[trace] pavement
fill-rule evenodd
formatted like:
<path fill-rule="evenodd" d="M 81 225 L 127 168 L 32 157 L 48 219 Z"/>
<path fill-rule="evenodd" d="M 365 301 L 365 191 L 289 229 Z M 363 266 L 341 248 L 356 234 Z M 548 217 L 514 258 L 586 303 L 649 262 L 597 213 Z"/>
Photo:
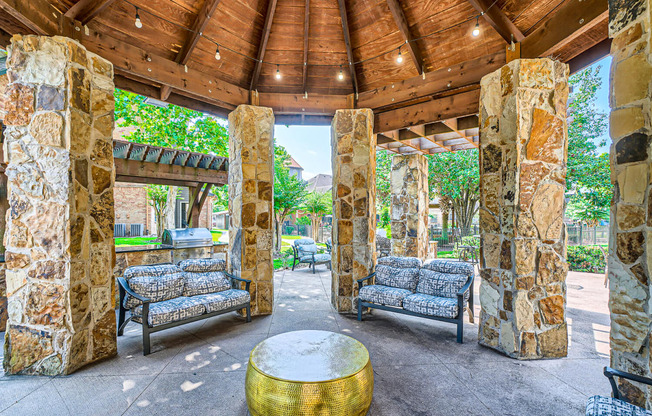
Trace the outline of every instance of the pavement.
<path fill-rule="evenodd" d="M 519 362 L 477 344 L 479 304 L 475 306 L 476 324 L 465 324 L 464 344 L 455 343 L 456 329 L 454 325 L 376 310 L 361 323 L 355 317 L 337 314 L 329 304 L 331 276 L 325 266 L 318 266 L 316 275 L 307 269 L 275 272 L 275 311 L 271 316 L 255 317 L 250 324 L 234 313 L 163 331 L 152 336 L 152 355 L 142 356 L 140 325 L 130 323 L 123 336 L 118 338 L 118 356 L 86 367 L 69 376 L 51 377 L 19 376 L 0 376 L 0 415 L 176 415 L 247 415 L 244 387 L 246 366 L 249 352 L 256 344 L 269 337 L 283 332 L 304 329 L 318 329 L 343 333 L 359 340 L 369 349 L 375 377 L 373 400 L 369 415 L 583 415 L 587 398 L 595 394 L 610 395 L 609 384 L 601 369 L 609 363 L 609 335 L 608 290 L 603 287 L 603 275 L 570 272 L 567 280 L 568 288 L 567 312 L 570 342 L 568 358 Z M 477 296 L 479 278 L 475 286 Z"/>

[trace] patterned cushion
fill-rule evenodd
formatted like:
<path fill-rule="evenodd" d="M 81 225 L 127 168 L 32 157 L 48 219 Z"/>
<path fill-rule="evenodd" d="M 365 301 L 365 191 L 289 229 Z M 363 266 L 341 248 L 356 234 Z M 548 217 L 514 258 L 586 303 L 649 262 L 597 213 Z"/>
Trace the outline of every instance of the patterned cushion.
<path fill-rule="evenodd" d="M 318 248 L 314 240 L 309 238 L 303 238 L 301 239 L 295 240 L 294 244 L 298 251 L 299 256 L 302 257 L 306 255 L 310 255 L 312 253 L 318 253 Z"/>
<path fill-rule="evenodd" d="M 220 292 L 231 288 L 231 281 L 226 276 L 224 272 L 219 271 L 219 272 L 182 272 L 184 283 L 183 296 L 192 296 L 210 293 Z"/>
<path fill-rule="evenodd" d="M 376 268 L 376 273 L 375 284 L 380 285 L 387 286 L 409 290 L 413 292 L 416 288 L 418 281 L 419 273 L 419 269 L 421 262 L 418 258 L 406 257 L 399 257 L 389 256 L 378 259 L 378 264 Z"/>
<path fill-rule="evenodd" d="M 149 326 L 155 326 L 177 321 L 201 315 L 206 312 L 203 304 L 191 297 L 178 297 L 166 301 L 151 303 L 149 307 L 148 320 Z M 142 323 L 142 305 L 132 309 L 132 320 Z"/>
<path fill-rule="evenodd" d="M 413 294 L 410 290 L 378 285 L 368 285 L 361 288 L 359 292 L 359 299 L 364 301 L 383 305 L 399 307 L 403 307 L 403 299 L 407 296 Z"/>
<path fill-rule="evenodd" d="M 178 263 L 179 267 L 185 272 L 220 272 L 226 271 L 226 261 L 215 259 L 208 258 L 204 259 L 191 259 L 183 260 Z"/>
<path fill-rule="evenodd" d="M 589 398 L 586 408 L 586 416 L 652 416 L 652 411 L 648 411 L 644 409 L 624 401 L 610 397 L 600 396 L 596 395 Z"/>
<path fill-rule="evenodd" d="M 250 302 L 250 295 L 247 291 L 235 289 L 231 289 L 217 293 L 213 293 L 195 296 L 192 299 L 203 304 L 207 313 L 219 311 L 227 309 Z"/>
<path fill-rule="evenodd" d="M 472 264 L 463 262 L 446 260 L 440 259 L 434 259 L 422 265 L 424 269 L 431 270 L 436 272 L 454 274 L 461 274 L 470 277 L 474 275 L 474 267 Z"/>
<path fill-rule="evenodd" d="M 136 293 L 149 299 L 153 302 L 158 302 L 182 296 L 184 283 L 182 275 L 179 269 L 173 265 L 154 265 L 152 266 L 135 266 L 127 268 L 124 273 L 124 277 L 128 282 L 131 289 Z M 124 308 L 131 309 L 141 304 L 141 302 L 127 294 L 124 303 Z"/>
<path fill-rule="evenodd" d="M 442 273 L 422 268 L 419 272 L 419 281 L 415 292 L 434 296 L 452 298 L 457 298 L 457 293 L 467 282 L 469 278 L 467 275 L 457 274 Z"/>
<path fill-rule="evenodd" d="M 444 297 L 438 297 L 419 293 L 408 295 L 403 301 L 403 307 L 406 310 L 424 315 L 434 316 L 448 318 L 456 318 L 458 314 L 458 307 L 457 300 L 455 299 Z"/>
<path fill-rule="evenodd" d="M 331 256 L 329 254 L 323 253 L 319 253 L 321 254 L 315 254 L 314 257 L 316 263 L 325 262 L 327 262 L 331 260 Z M 313 259 L 312 255 L 306 255 L 308 256 L 304 256 L 300 257 L 300 261 L 303 262 L 308 262 L 312 263 Z"/>

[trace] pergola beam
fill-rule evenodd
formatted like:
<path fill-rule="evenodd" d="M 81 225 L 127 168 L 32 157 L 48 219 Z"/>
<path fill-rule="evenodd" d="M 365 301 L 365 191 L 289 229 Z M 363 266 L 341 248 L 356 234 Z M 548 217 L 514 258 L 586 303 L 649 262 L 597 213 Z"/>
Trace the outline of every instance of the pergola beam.
<path fill-rule="evenodd" d="M 397 25 L 400 32 L 406 43 L 416 69 L 419 74 L 422 74 L 424 71 L 422 54 L 417 44 L 412 40 L 414 39 L 410 33 L 409 26 L 402 8 L 398 0 L 386 0 L 388 6 Z"/>
<path fill-rule="evenodd" d="M 112 4 L 116 0 L 80 0 L 72 6 L 64 15 L 65 17 L 79 21 L 84 25 L 88 24 L 92 20 L 100 13 Z"/>
<path fill-rule="evenodd" d="M 254 70 L 250 84 L 250 90 L 256 90 L 266 50 L 266 46 L 268 41 L 275 12 L 277 3 L 277 0 L 269 0 L 266 16 L 260 43 L 259 46 Z"/>
<path fill-rule="evenodd" d="M 570 68 L 570 73 L 573 74 L 589 66 L 610 54 L 612 41 L 610 38 L 606 38 L 592 47 L 580 54 L 576 56 L 567 62 Z"/>
<path fill-rule="evenodd" d="M 345 2 L 345 0 L 338 0 L 339 11 L 341 19 L 343 32 L 346 48 L 350 74 L 353 88 L 354 94 L 358 94 L 358 86 L 357 77 L 355 72 L 354 61 L 350 37 L 350 32 L 348 22 L 347 12 Z"/>
<path fill-rule="evenodd" d="M 302 81 L 302 90 L 305 94 L 307 91 L 307 64 L 308 56 L 309 38 L 310 4 L 310 0 L 305 0 L 304 25 L 304 33 L 303 56 Z"/>
<path fill-rule="evenodd" d="M 518 42 L 522 41 L 525 37 L 524 35 L 516 26 L 502 11 L 493 1 L 493 3 L 487 0 L 467 0 L 478 12 L 482 14 L 485 19 L 507 43 L 511 43 L 511 41 Z"/>
<path fill-rule="evenodd" d="M 196 46 L 200 37 L 212 15 L 220 2 L 220 0 L 206 0 L 193 23 L 189 37 L 178 54 L 175 60 L 178 63 L 185 65 L 189 60 L 192 52 Z"/>

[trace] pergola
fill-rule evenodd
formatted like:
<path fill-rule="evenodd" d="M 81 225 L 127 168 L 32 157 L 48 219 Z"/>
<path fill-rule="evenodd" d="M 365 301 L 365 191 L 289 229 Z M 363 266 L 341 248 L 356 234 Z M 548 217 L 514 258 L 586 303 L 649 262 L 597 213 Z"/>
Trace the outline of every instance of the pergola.
<path fill-rule="evenodd" d="M 2 40 L 9 48 L 5 144 L 10 212 L 5 239 L 8 301 L 12 311 L 8 320 L 5 371 L 11 374 L 67 374 L 91 362 L 116 354 L 115 315 L 110 299 L 115 283 L 110 273 L 113 266 L 113 185 L 116 178 L 138 178 L 128 159 L 113 161 L 114 87 L 229 118 L 229 270 L 250 281 L 252 315 L 272 314 L 274 291 L 272 254 L 274 124 L 331 125 L 331 158 L 333 162 L 333 229 L 331 305 L 341 314 L 356 311 L 359 280 L 375 269 L 376 151 L 378 147 L 397 153 L 392 160 L 392 255 L 423 258 L 427 249 L 427 154 L 479 147 L 481 245 L 479 343 L 516 359 L 562 358 L 568 354 L 568 326 L 566 318 L 566 238 L 563 220 L 568 138 L 567 117 L 568 75 L 609 54 L 613 57 L 610 78 L 613 198 L 610 257 L 611 365 L 649 376 L 650 368 L 650 209 L 650 84 L 652 80 L 650 0 L 609 1 L 579 0 L 518 2 L 477 0 L 425 1 L 291 0 L 148 0 L 0 0 Z M 155 149 L 124 144 L 141 165 L 160 156 Z M 649 392 L 630 384 L 626 394 L 639 402 L 650 401 Z M 185 162 L 204 163 L 203 157 L 189 155 Z M 220 181 L 225 171 L 210 172 Z"/>

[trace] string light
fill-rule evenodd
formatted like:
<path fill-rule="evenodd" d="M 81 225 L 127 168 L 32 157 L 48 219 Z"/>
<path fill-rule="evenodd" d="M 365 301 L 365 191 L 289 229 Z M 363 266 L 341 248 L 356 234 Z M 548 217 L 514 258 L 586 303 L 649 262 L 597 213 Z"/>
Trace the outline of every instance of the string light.
<path fill-rule="evenodd" d="M 479 16 L 476 20 L 476 24 L 472 32 L 472 35 L 475 37 L 479 36 L 480 32 L 479 20 Z"/>
<path fill-rule="evenodd" d="M 402 63 L 403 61 L 403 59 L 401 51 L 401 47 L 399 47 L 398 54 L 397 59 L 396 57 L 396 62 L 398 63 Z"/>
<path fill-rule="evenodd" d="M 216 48 L 215 59 L 219 61 L 221 59 L 221 55 L 219 50 L 219 46 L 216 46 Z"/>
<path fill-rule="evenodd" d="M 277 63 L 277 69 L 276 74 L 275 76 L 277 80 L 280 80 L 282 78 L 282 74 L 281 76 L 279 65 Z"/>
<path fill-rule="evenodd" d="M 340 81 L 344 79 L 344 76 L 342 71 L 342 67 L 340 64 L 340 70 L 338 76 L 338 78 Z"/>
<path fill-rule="evenodd" d="M 143 25 L 140 19 L 140 17 L 138 11 L 139 10 L 137 6 L 136 9 L 135 22 L 135 26 L 139 29 L 143 27 Z"/>

